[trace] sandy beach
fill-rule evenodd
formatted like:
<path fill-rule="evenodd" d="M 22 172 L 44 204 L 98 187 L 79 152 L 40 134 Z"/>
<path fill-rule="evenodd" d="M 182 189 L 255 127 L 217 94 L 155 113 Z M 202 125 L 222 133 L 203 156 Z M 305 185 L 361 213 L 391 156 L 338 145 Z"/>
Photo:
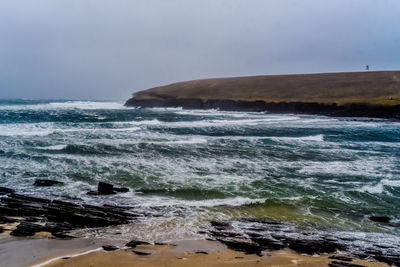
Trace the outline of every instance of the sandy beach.
<path fill-rule="evenodd" d="M 329 254 L 318 256 L 311 256 L 301 255 L 288 249 L 272 252 L 264 251 L 262 256 L 252 255 L 248 255 L 244 253 L 230 250 L 220 243 L 203 240 L 188 240 L 174 243 L 173 245 L 169 244 L 159 245 L 139 245 L 135 248 L 125 248 L 113 251 L 105 251 L 101 249 L 94 249 L 85 251 L 73 250 L 66 253 L 59 253 L 33 261 L 30 266 L 106 266 L 191 266 L 195 267 L 206 266 L 328 266 L 333 263 L 342 261 L 328 258 L 333 254 Z M 354 260 L 350 264 L 358 264 L 364 266 L 390 266 L 382 263 L 358 260 Z"/>

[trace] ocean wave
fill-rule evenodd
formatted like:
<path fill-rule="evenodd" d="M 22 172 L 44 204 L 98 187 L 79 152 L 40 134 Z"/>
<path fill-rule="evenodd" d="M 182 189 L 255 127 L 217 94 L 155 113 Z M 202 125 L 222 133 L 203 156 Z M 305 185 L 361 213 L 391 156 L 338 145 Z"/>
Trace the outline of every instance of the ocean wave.
<path fill-rule="evenodd" d="M 54 151 L 59 151 L 64 150 L 67 146 L 68 145 L 64 145 L 60 144 L 61 145 L 56 145 L 41 147 L 35 147 L 36 149 Z"/>
<path fill-rule="evenodd" d="M 157 119 L 149 120 L 136 121 L 122 122 L 116 122 L 116 124 L 123 124 L 140 125 L 147 126 L 145 125 L 154 126 L 158 125 L 160 126 L 170 128 L 192 128 L 215 127 L 240 126 L 254 126 L 272 123 L 286 121 L 298 120 L 298 117 L 289 117 L 285 118 L 264 118 L 244 119 L 240 119 L 226 120 L 228 119 L 220 120 L 208 120 L 186 121 L 161 121 Z"/>
<path fill-rule="evenodd" d="M 357 191 L 365 193 L 377 194 L 381 194 L 388 191 L 385 190 L 385 187 L 400 187 L 400 180 L 393 180 L 387 179 L 383 179 L 379 182 L 374 184 L 365 185 L 359 189 Z"/>
<path fill-rule="evenodd" d="M 138 204 L 138 206 L 149 207 L 177 206 L 190 207 L 211 207 L 226 206 L 230 206 L 234 207 L 252 204 L 264 203 L 266 199 L 262 198 L 253 199 L 245 197 L 238 197 L 218 199 L 194 200 L 182 200 L 169 198 L 157 197 L 149 197 L 145 198 L 146 203 Z"/>
<path fill-rule="evenodd" d="M 0 124 L 0 136 L 45 136 L 53 133 L 55 131 L 52 128 L 53 123 L 27 123 L 23 124 Z"/>
<path fill-rule="evenodd" d="M 180 140 L 167 141 L 159 142 L 150 142 L 148 143 L 159 144 L 163 144 L 170 145 L 179 144 L 177 145 L 184 144 L 203 144 L 207 143 L 207 140 L 204 138 L 190 138 L 192 139 Z"/>
<path fill-rule="evenodd" d="M 120 125 L 153 125 L 159 125 L 163 123 L 157 119 L 153 119 L 151 120 L 142 120 L 136 121 L 118 122 L 113 122 L 113 124 Z"/>
<path fill-rule="evenodd" d="M 319 135 L 306 136 L 296 137 L 267 137 L 270 139 L 277 141 L 306 141 L 323 142 L 324 140 L 324 136 L 323 134 L 319 134 Z"/>
<path fill-rule="evenodd" d="M 4 105 L 0 105 L 0 110 L 49 110 L 70 109 L 93 110 L 102 109 L 128 109 L 122 103 L 116 102 L 106 102 L 84 101 L 67 101 L 63 102 L 54 102 L 34 104 L 24 104 Z"/>
<path fill-rule="evenodd" d="M 225 116 L 238 118 L 249 117 L 259 117 L 265 115 L 267 115 L 263 112 L 246 112 L 226 111 L 221 111 L 217 109 L 199 110 L 182 110 L 182 109 L 177 111 L 174 113 L 181 115 L 202 116 L 209 116 L 213 117 L 214 116 Z M 288 116 L 274 115 L 268 115 L 266 116 L 286 117 Z"/>

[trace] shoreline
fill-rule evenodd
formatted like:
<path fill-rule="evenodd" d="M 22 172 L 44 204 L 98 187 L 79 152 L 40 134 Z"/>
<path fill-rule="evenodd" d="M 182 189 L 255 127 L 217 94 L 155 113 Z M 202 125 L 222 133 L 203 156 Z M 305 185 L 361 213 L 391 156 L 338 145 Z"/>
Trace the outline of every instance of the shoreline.
<path fill-rule="evenodd" d="M 168 98 L 144 99 L 137 99 L 134 97 L 125 102 L 125 106 L 129 107 L 148 108 L 181 108 L 185 110 L 203 110 L 216 109 L 222 111 L 247 112 L 264 112 L 272 114 L 292 114 L 315 115 L 319 115 L 335 117 L 357 117 L 391 119 L 400 120 L 400 105 L 389 106 L 381 105 L 374 105 L 362 103 L 355 103 L 340 105 L 333 103 L 301 102 L 266 102 L 262 100 L 252 101 L 228 100 L 213 100 L 191 99 Z"/>
<path fill-rule="evenodd" d="M 0 243 L 0 260 L 11 261 L 8 266 L 29 264 L 20 260 L 34 260 L 36 257 L 44 260 L 40 264 L 55 257 L 64 258 L 67 252 L 74 254 L 86 253 L 77 257 L 85 262 L 90 256 L 85 255 L 88 250 L 98 250 L 103 246 L 109 246 L 105 250 L 127 251 L 126 247 L 134 248 L 148 245 L 152 249 L 158 248 L 160 244 L 151 245 L 145 240 L 132 240 L 126 244 L 122 244 L 127 237 L 122 236 L 114 240 L 106 239 L 104 235 L 85 239 L 75 231 L 83 229 L 102 229 L 106 227 L 115 227 L 119 225 L 134 224 L 139 214 L 135 213 L 134 208 L 110 206 L 98 206 L 38 198 L 17 194 L 10 189 L 0 188 L 6 195 L 0 199 L 0 208 L 5 215 L 0 218 L 3 223 L 1 227 L 2 231 Z M 299 228 L 296 224 L 264 218 L 248 217 L 243 217 L 225 221 L 211 221 L 203 225 L 198 232 L 208 239 L 200 241 L 177 241 L 173 252 L 167 252 L 169 261 L 175 252 L 185 252 L 188 248 L 192 251 L 206 250 L 212 252 L 216 249 L 224 248 L 224 255 L 228 254 L 226 259 L 231 258 L 232 253 L 244 253 L 256 259 L 284 251 L 291 251 L 298 257 L 305 254 L 311 257 L 335 254 L 342 251 L 350 261 L 372 260 L 398 266 L 400 262 L 400 255 L 398 251 L 398 241 L 391 243 L 387 240 L 383 244 L 373 239 L 373 235 L 361 238 L 348 233 L 343 236 L 333 234 L 328 231 L 322 232 Z M 370 220 L 391 220 L 387 217 L 371 217 Z M 134 252 L 140 256 L 151 256 L 146 252 Z M 106 261 L 112 261 L 116 259 L 104 257 Z M 218 259 L 217 252 L 211 259 Z M 21 252 L 25 255 L 23 259 L 19 258 Z M 196 254 L 210 255 L 208 252 Z M 122 260 L 121 265 L 126 263 Z"/>
<path fill-rule="evenodd" d="M 315 256 L 305 255 L 300 254 L 288 249 L 276 251 L 265 251 L 259 256 L 231 250 L 221 243 L 217 241 L 197 240 L 183 240 L 171 244 L 145 245 L 138 245 L 134 248 L 122 248 L 112 251 L 106 251 L 100 248 L 84 251 L 79 253 L 75 253 L 68 252 L 63 255 L 53 255 L 48 257 L 42 258 L 30 263 L 32 267 L 80 266 L 141 266 L 145 267 L 150 266 L 191 266 L 195 267 L 200 266 L 323 266 L 342 266 L 340 264 L 356 264 L 370 267 L 375 266 L 379 267 L 388 266 L 386 263 L 374 262 L 363 260 L 349 260 L 343 255 L 339 253 L 333 253 Z"/>

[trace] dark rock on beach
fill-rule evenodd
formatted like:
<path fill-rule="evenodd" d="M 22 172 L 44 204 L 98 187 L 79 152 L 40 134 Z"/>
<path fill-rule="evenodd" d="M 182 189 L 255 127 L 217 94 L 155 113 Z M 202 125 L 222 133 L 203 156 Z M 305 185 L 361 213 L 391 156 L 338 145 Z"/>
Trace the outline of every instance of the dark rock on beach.
<path fill-rule="evenodd" d="M 43 226 L 29 222 L 25 221 L 22 221 L 10 234 L 14 236 L 31 236 L 38 232 L 44 231 L 43 230 Z"/>
<path fill-rule="evenodd" d="M 103 250 L 108 251 L 114 251 L 119 249 L 118 247 L 111 245 L 104 245 L 102 246 Z"/>
<path fill-rule="evenodd" d="M 386 223 L 390 222 L 391 218 L 386 216 L 370 216 L 370 220 L 376 222 Z"/>
<path fill-rule="evenodd" d="M 91 195 L 112 195 L 118 193 L 123 193 L 131 191 L 128 189 L 130 188 L 121 187 L 123 188 L 114 187 L 114 185 L 107 183 L 103 182 L 99 182 L 98 185 L 98 190 L 96 191 L 89 191 L 88 194 Z"/>
<path fill-rule="evenodd" d="M 261 251 L 263 250 L 261 246 L 253 242 L 245 240 L 231 239 L 216 239 L 221 242 L 231 249 L 238 251 L 244 252 L 250 254 L 254 254 L 262 256 L 261 255 Z"/>
<path fill-rule="evenodd" d="M 309 254 L 309 255 L 325 253 L 332 253 L 338 250 L 345 249 L 345 246 L 336 242 L 325 240 L 312 240 L 290 239 L 286 239 L 286 241 L 289 245 L 288 246 L 289 248 L 294 250 L 299 253 Z"/>
<path fill-rule="evenodd" d="M 129 247 L 134 248 L 138 245 L 150 245 L 150 243 L 148 242 L 135 240 L 131 240 L 133 241 L 128 242 L 125 246 Z"/>
<path fill-rule="evenodd" d="M 11 193 L 0 198 L 0 221 L 6 223 L 19 221 L 21 223 L 10 234 L 17 236 L 30 236 L 42 231 L 49 232 L 54 236 L 62 238 L 73 238 L 73 236 L 68 235 L 68 231 L 84 228 L 103 227 L 116 225 L 126 224 L 136 219 L 138 215 L 123 207 L 105 206 L 98 206 L 72 203 L 59 200 L 51 200 L 42 198 L 38 198 L 14 193 Z M 43 225 L 35 223 L 36 222 L 47 222 Z M 3 191 L 10 191 L 3 189 Z"/>
<path fill-rule="evenodd" d="M 107 195 L 108 194 L 115 194 L 114 190 L 114 186 L 111 184 L 103 182 L 99 182 L 98 185 L 98 193 L 101 194 Z"/>
<path fill-rule="evenodd" d="M 354 259 L 353 258 L 346 256 L 337 255 L 333 255 L 327 258 L 331 259 L 335 259 L 337 260 L 350 262 Z"/>
<path fill-rule="evenodd" d="M 328 264 L 328 266 L 333 267 L 367 267 L 363 265 L 362 265 L 347 263 L 349 262 L 344 262 L 332 261 L 332 262 Z"/>
<path fill-rule="evenodd" d="M 294 224 L 269 219 L 251 218 L 242 218 L 230 221 L 215 221 L 211 222 L 209 227 L 201 230 L 203 232 L 208 232 L 209 239 L 214 239 L 223 243 L 233 250 L 241 251 L 247 253 L 261 255 L 263 250 L 277 250 L 285 248 L 289 248 L 294 250 L 299 253 L 311 255 L 317 254 L 332 253 L 339 251 L 347 252 L 354 257 L 362 259 L 373 259 L 396 266 L 400 266 L 400 244 L 382 245 L 382 240 L 375 240 L 368 237 L 364 239 L 356 235 L 350 235 L 349 233 L 342 235 L 335 235 L 335 231 L 331 232 L 326 229 L 322 231 L 316 229 L 300 227 Z M 352 261 L 352 257 L 337 255 L 330 257 L 338 261 L 332 262 L 330 266 L 354 266 L 347 262 Z"/>
<path fill-rule="evenodd" d="M 137 255 L 143 256 L 152 255 L 153 253 L 153 251 L 149 250 L 144 250 L 134 249 L 133 252 Z"/>
<path fill-rule="evenodd" d="M 14 190 L 12 189 L 7 188 L 3 187 L 0 187 L 0 194 L 9 194 L 14 192 Z"/>
<path fill-rule="evenodd" d="M 42 179 L 36 179 L 34 183 L 35 186 L 45 187 L 57 185 L 62 185 L 65 183 L 58 181 L 54 180 Z"/>
<path fill-rule="evenodd" d="M 286 246 L 285 244 L 273 238 L 263 237 L 255 237 L 251 238 L 251 240 L 258 244 L 264 249 L 273 250 L 277 250 L 285 248 Z"/>
<path fill-rule="evenodd" d="M 114 191 L 116 192 L 123 193 L 131 191 L 128 189 L 130 188 L 122 187 L 123 188 L 118 188 L 114 187 Z"/>
<path fill-rule="evenodd" d="M 5 216 L 0 216 L 0 224 L 13 223 L 18 222 L 18 220 L 14 218 Z"/>

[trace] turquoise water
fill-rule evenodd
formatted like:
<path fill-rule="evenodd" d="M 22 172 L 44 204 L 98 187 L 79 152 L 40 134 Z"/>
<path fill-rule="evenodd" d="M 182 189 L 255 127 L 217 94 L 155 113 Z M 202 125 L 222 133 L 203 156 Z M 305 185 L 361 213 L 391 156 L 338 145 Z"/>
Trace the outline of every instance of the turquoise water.
<path fill-rule="evenodd" d="M 213 110 L 198 111 L 175 109 L 139 109 L 123 107 L 122 103 L 79 101 L 56 101 L 2 100 L 0 104 L 0 184 L 17 190 L 22 193 L 51 198 L 69 199 L 99 204 L 108 203 L 134 206 L 149 212 L 156 207 L 163 212 L 163 216 L 133 228 L 151 232 L 154 236 L 165 235 L 166 239 L 181 238 L 194 235 L 198 226 L 210 219 L 248 216 L 266 217 L 293 222 L 297 224 L 338 231 L 349 231 L 387 233 L 397 235 L 400 222 L 400 123 L 395 121 L 282 114 L 224 112 Z M 131 188 L 131 192 L 113 196 L 99 197 L 86 195 L 86 191 L 95 189 L 99 180 Z M 32 184 L 36 178 L 46 178 L 64 181 L 67 186 L 48 188 L 35 188 Z M 372 215 L 383 215 L 393 217 L 392 224 L 373 223 L 367 218 Z M 139 232 L 129 227 L 123 230 L 134 235 Z"/>

